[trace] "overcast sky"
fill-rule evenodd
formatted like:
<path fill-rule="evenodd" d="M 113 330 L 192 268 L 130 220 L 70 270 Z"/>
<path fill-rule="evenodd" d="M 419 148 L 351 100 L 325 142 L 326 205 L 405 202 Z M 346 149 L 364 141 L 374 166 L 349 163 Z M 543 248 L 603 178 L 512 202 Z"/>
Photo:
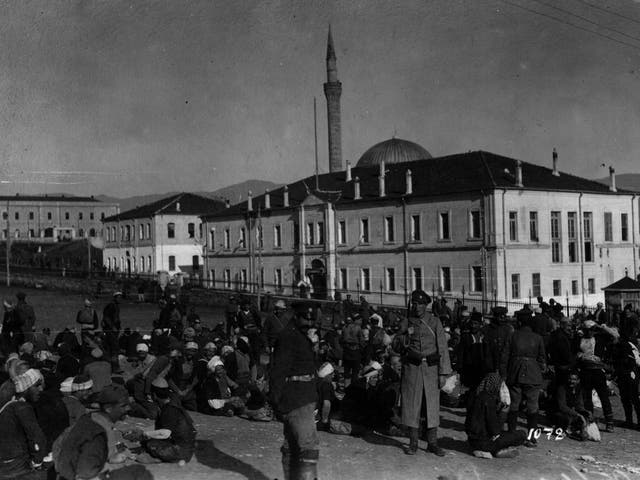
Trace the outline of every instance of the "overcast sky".
<path fill-rule="evenodd" d="M 420 143 L 435 156 L 481 149 L 549 166 L 553 146 L 559 150 L 561 170 L 592 178 L 608 175 L 602 163 L 614 165 L 619 173 L 640 173 L 640 3 L 633 0 L 529 0 L 301 1 L 121 1 L 2 1 L 0 11 L 0 190 L 11 193 L 62 192 L 121 196 L 182 190 L 212 190 L 250 178 L 284 183 L 314 172 L 313 97 L 317 96 L 320 169 L 328 170 L 324 85 L 327 26 L 331 22 L 342 84 L 343 157 L 355 161 L 372 144 L 395 136 Z"/>

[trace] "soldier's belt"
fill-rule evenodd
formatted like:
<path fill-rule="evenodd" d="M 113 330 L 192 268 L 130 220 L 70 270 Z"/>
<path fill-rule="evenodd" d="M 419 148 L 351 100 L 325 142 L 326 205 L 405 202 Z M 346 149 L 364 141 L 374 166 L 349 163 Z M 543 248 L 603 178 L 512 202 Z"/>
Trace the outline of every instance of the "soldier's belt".
<path fill-rule="evenodd" d="M 285 378 L 285 382 L 310 382 L 314 380 L 315 379 L 315 375 L 309 374 L 305 375 L 295 376 L 290 376 Z"/>

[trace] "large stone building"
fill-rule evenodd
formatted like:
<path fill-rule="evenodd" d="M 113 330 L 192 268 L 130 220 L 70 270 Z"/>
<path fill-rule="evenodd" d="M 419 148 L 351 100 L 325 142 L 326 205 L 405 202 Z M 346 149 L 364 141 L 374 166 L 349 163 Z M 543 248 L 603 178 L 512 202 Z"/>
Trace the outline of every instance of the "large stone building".
<path fill-rule="evenodd" d="M 11 241 L 53 242 L 90 237 L 102 237 L 102 220 L 119 212 L 118 204 L 100 202 L 93 197 L 82 197 L 59 195 L 16 195 L 14 196 L 0 196 L 0 211 L 2 211 L 2 239 L 6 240 L 10 231 Z"/>
<path fill-rule="evenodd" d="M 207 212 L 214 212 L 225 207 L 225 202 L 189 193 L 181 193 L 104 219 L 105 239 L 105 248 L 103 254 L 104 266 L 110 271 L 132 274 L 155 274 L 160 271 L 165 271 L 172 275 L 179 273 L 201 276 L 203 247 L 202 243 L 203 235 L 202 226 L 199 216 Z"/>
<path fill-rule="evenodd" d="M 331 298 L 336 291 L 365 295 L 386 304 L 405 305 L 409 291 L 418 288 L 466 297 L 466 301 L 487 307 L 490 301 L 522 303 L 540 295 L 580 305 L 592 305 L 603 298 L 600 289 L 627 273 L 638 273 L 639 204 L 637 194 L 616 190 L 613 170 L 611 187 L 559 171 L 555 150 L 549 168 L 482 151 L 433 158 L 421 145 L 396 138 L 376 144 L 364 153 L 354 168 L 338 171 L 340 128 L 330 123 L 339 113 L 339 95 L 335 54 L 331 37 L 327 51 L 329 134 L 332 139 L 330 149 L 330 174 L 311 176 L 226 209 L 204 216 L 206 276 L 211 287 L 295 294 L 299 286 L 311 286 L 314 297 Z"/>

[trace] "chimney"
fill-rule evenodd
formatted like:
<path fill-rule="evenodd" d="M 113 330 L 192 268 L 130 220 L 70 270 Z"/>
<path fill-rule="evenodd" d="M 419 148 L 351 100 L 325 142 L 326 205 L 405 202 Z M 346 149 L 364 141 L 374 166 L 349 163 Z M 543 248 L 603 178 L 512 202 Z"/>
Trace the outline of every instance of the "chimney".
<path fill-rule="evenodd" d="M 360 192 L 360 188 L 359 177 L 356 176 L 354 180 L 354 199 L 357 200 L 361 199 Z"/>
<path fill-rule="evenodd" d="M 289 190 L 287 185 L 284 186 L 283 195 L 283 206 L 285 207 L 289 207 Z"/>
<path fill-rule="evenodd" d="M 247 211 L 251 212 L 252 210 L 252 194 L 251 190 L 248 191 L 247 204 Z"/>
<path fill-rule="evenodd" d="M 406 184 L 406 188 L 405 193 L 407 195 L 411 195 L 412 193 L 412 173 L 410 169 L 409 168 L 406 172 L 405 180 Z"/>
<path fill-rule="evenodd" d="M 557 169 L 558 155 L 556 149 L 557 148 L 553 148 L 552 159 L 553 157 L 553 170 L 552 175 L 555 176 L 559 176 L 558 167 Z"/>
<path fill-rule="evenodd" d="M 176 202 L 176 212 L 180 212 L 181 210 L 180 202 Z"/>
<path fill-rule="evenodd" d="M 351 166 L 350 161 L 347 161 L 346 164 L 346 182 L 350 182 L 352 180 L 351 171 Z"/>
<path fill-rule="evenodd" d="M 225 206 L 226 208 L 230 208 L 231 204 L 230 206 L 230 201 L 229 199 L 225 199 Z"/>
<path fill-rule="evenodd" d="M 385 165 L 384 161 L 381 161 L 380 165 L 379 180 L 379 196 L 384 198 L 385 194 Z"/>
<path fill-rule="evenodd" d="M 516 186 L 519 187 L 523 187 L 522 170 L 522 162 L 519 160 L 517 160 L 516 167 Z"/>
<path fill-rule="evenodd" d="M 269 189 L 265 189 L 265 210 L 267 210 L 271 208 L 270 201 L 270 193 Z"/>
<path fill-rule="evenodd" d="M 609 168 L 610 177 L 610 181 L 609 190 L 612 192 L 617 192 L 616 183 L 615 173 L 615 169 L 611 166 Z"/>

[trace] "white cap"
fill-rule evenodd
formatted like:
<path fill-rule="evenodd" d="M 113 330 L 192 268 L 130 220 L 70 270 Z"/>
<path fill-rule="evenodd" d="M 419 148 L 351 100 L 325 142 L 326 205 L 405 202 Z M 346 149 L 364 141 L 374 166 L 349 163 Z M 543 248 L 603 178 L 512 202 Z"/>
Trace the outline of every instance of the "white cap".
<path fill-rule="evenodd" d="M 136 347 L 136 352 L 148 352 L 149 350 L 149 348 L 147 344 L 143 343 L 139 343 Z"/>
<path fill-rule="evenodd" d="M 65 379 L 65 380 L 61 382 L 59 390 L 63 393 L 71 393 L 72 391 L 72 385 L 74 378 L 75 377 L 69 377 Z"/>
<path fill-rule="evenodd" d="M 224 366 L 224 364 L 220 358 L 219 356 L 215 356 L 211 358 L 207 364 L 207 368 L 212 371 L 214 371 L 217 366 Z"/>

